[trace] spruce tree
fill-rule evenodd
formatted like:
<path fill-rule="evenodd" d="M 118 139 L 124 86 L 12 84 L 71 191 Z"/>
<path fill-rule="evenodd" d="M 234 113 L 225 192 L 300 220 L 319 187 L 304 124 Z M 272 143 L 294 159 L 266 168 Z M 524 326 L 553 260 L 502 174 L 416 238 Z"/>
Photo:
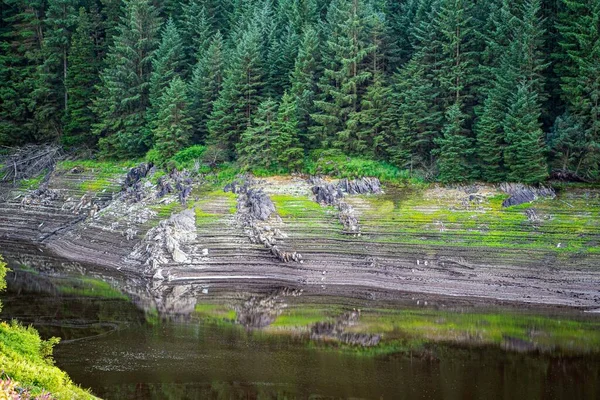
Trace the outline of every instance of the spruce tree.
<path fill-rule="evenodd" d="M 444 115 L 436 101 L 438 91 L 431 80 L 427 79 L 427 71 L 420 54 L 416 54 L 392 79 L 392 87 L 390 111 L 397 124 L 392 125 L 391 140 L 388 146 L 388 152 L 393 163 L 402 168 L 407 168 L 412 171 L 419 169 L 426 171 L 432 171 L 434 166 L 433 151 L 436 146 L 434 141 L 438 134 Z M 431 178 L 431 173 L 427 174 Z"/>
<path fill-rule="evenodd" d="M 296 101 L 292 95 L 286 92 L 283 97 L 280 105 L 278 111 L 277 119 L 274 126 L 275 131 L 275 135 L 272 146 L 273 150 L 278 166 L 288 171 L 296 171 L 300 169 L 302 165 L 304 156 L 304 152 L 299 140 L 300 134 L 297 116 L 297 105 Z"/>
<path fill-rule="evenodd" d="M 438 157 L 437 164 L 439 171 L 439 180 L 444 183 L 457 182 L 465 182 L 473 178 L 473 171 L 472 156 L 474 151 L 469 133 L 465 126 L 465 122 L 467 117 L 463 112 L 463 107 L 459 100 L 448 109 L 446 116 L 446 122 L 442 136 L 435 139 L 435 142 L 438 146 L 435 152 Z"/>
<path fill-rule="evenodd" d="M 346 124 L 350 119 L 350 115 L 359 111 L 360 99 L 359 95 L 372 75 L 363 63 L 372 49 L 367 40 L 365 29 L 364 5 L 362 0 L 333 0 L 328 8 L 326 33 L 327 39 L 324 48 L 323 57 L 324 71 L 318 85 L 321 92 L 320 99 L 313 102 L 317 111 L 311 116 L 315 123 L 311 131 L 313 141 L 324 147 L 332 146 L 351 152 L 356 150 L 356 124 Z"/>
<path fill-rule="evenodd" d="M 223 88 L 214 104 L 208 123 L 209 135 L 208 143 L 221 145 L 220 146 L 232 153 L 242 133 L 250 126 L 255 113 L 264 95 L 265 81 L 265 69 L 261 55 L 261 46 L 262 42 L 259 29 L 256 25 L 250 25 L 243 35 L 231 57 L 230 64 L 223 82 Z"/>
<path fill-rule="evenodd" d="M 150 76 L 149 89 L 149 98 L 150 106 L 147 111 L 148 130 L 152 131 L 156 125 L 156 121 L 160 110 L 160 105 L 163 92 L 171 83 L 174 77 L 183 75 L 184 67 L 184 56 L 182 40 L 175 24 L 172 19 L 169 19 L 164 27 L 160 44 L 153 55 L 152 64 L 152 71 Z"/>
<path fill-rule="evenodd" d="M 188 116 L 189 106 L 186 90 L 186 85 L 179 76 L 175 76 L 160 98 L 159 107 L 159 112 L 156 125 L 153 131 L 154 139 L 154 147 L 164 160 L 168 159 L 185 147 L 189 145 L 191 134 L 191 127 L 192 119 Z"/>
<path fill-rule="evenodd" d="M 385 159 L 387 155 L 387 146 L 390 141 L 393 122 L 393 118 L 390 112 L 391 89 L 386 84 L 382 72 L 375 74 L 373 83 L 368 87 L 361 102 L 361 110 L 354 117 L 358 125 L 357 130 L 357 136 L 356 149 L 359 154 L 368 156 L 377 159 Z"/>
<path fill-rule="evenodd" d="M 41 51 L 43 36 L 43 23 L 39 16 L 43 15 L 42 4 L 23 4 L 19 2 L 12 2 L 12 7 L 3 14 L 2 19 L 3 31 L 0 56 L 0 118 L 0 144 L 9 145 L 18 145 L 34 141 L 43 141 L 56 138 L 56 134 L 48 136 L 48 132 L 42 132 L 35 121 L 32 106 L 35 102 L 33 95 L 37 74 L 37 65 L 41 64 L 42 56 Z"/>
<path fill-rule="evenodd" d="M 568 171 L 572 172 L 576 175 L 589 170 L 591 166 L 586 164 L 591 158 L 588 153 L 592 150 L 588 146 L 588 139 L 584 125 L 584 122 L 569 114 L 565 113 L 557 118 L 548 136 L 548 147 L 552 155 L 552 164 L 553 168 L 563 171 Z"/>
<path fill-rule="evenodd" d="M 546 179 L 548 175 L 546 159 L 544 154 L 545 148 L 543 141 L 544 137 L 540 121 L 541 112 L 537 94 L 531 85 L 524 80 L 519 85 L 511 100 L 511 105 L 504 121 L 504 127 L 507 145 L 504 154 L 505 163 L 508 169 L 508 179 L 515 182 L 532 183 L 538 183 Z"/>
<path fill-rule="evenodd" d="M 314 111 L 314 101 L 318 90 L 317 85 L 319 71 L 320 57 L 320 41 L 318 33 L 312 26 L 308 26 L 304 31 L 299 48 L 293 71 L 290 78 L 291 84 L 290 94 L 295 98 L 297 103 L 298 121 L 299 128 L 302 132 L 301 141 L 305 146 L 309 143 L 306 134 L 310 126 L 310 116 Z"/>
<path fill-rule="evenodd" d="M 584 163 L 588 167 L 581 173 L 590 177 L 600 177 L 600 52 L 600 2 L 596 0 L 563 0 L 564 10 L 559 19 L 560 45 L 563 52 L 563 58 L 558 66 L 562 82 L 561 87 L 569 112 L 575 117 L 582 121 L 586 133 L 588 153 Z"/>
<path fill-rule="evenodd" d="M 194 121 L 193 127 L 193 143 L 203 142 L 206 138 L 208 134 L 208 119 L 212 112 L 214 103 L 217 100 L 223 85 L 223 70 L 225 66 L 225 58 L 223 37 L 219 31 L 214 36 L 208 49 L 203 55 L 194 68 L 191 81 L 189 85 L 189 92 L 191 100 L 191 115 Z"/>
<path fill-rule="evenodd" d="M 241 136 L 240 141 L 237 145 L 237 149 L 240 163 L 246 167 L 260 167 L 272 170 L 276 168 L 277 164 L 277 157 L 274 146 L 276 134 L 277 104 L 271 99 L 267 99 L 261 103 L 250 125 Z"/>
<path fill-rule="evenodd" d="M 153 56 L 158 44 L 160 21 L 156 9 L 145 0 L 128 0 L 125 4 L 125 14 L 118 28 L 118 33 L 107 57 L 106 66 L 100 77 L 101 82 L 98 88 L 99 93 L 93 107 L 98 120 L 93 129 L 94 133 L 100 137 L 100 149 L 106 154 L 117 156 L 140 156 L 147 150 L 147 138 L 144 133 L 147 124 L 145 116 L 149 101 L 149 87 Z"/>
<path fill-rule="evenodd" d="M 66 146 L 75 146 L 83 144 L 94 145 L 95 139 L 91 133 L 91 127 L 95 117 L 90 107 L 95 96 L 95 86 L 98 82 L 97 75 L 98 70 L 95 55 L 95 44 L 92 38 L 92 29 L 91 22 L 87 13 L 83 7 L 79 11 L 79 15 L 76 30 L 72 38 L 68 60 L 69 67 L 66 84 L 68 97 L 67 110 L 65 121 L 64 134 L 62 141 Z"/>
<path fill-rule="evenodd" d="M 200 0 L 190 0 L 188 4 L 183 4 L 183 9 L 181 27 L 181 35 L 187 63 L 190 67 L 196 64 L 200 57 L 202 57 L 209 47 L 213 33 L 213 22 L 210 14 L 208 14 L 205 5 L 206 1 Z"/>
<path fill-rule="evenodd" d="M 65 83 L 67 79 L 68 71 L 68 53 L 71 41 L 71 36 L 74 31 L 77 23 L 76 0 L 49 0 L 46 15 L 45 23 L 47 27 L 46 34 L 44 40 L 44 54 L 45 58 L 43 71 L 49 75 L 46 79 L 58 84 L 53 86 L 53 90 L 57 91 L 61 96 L 61 110 L 67 110 L 67 92 Z"/>

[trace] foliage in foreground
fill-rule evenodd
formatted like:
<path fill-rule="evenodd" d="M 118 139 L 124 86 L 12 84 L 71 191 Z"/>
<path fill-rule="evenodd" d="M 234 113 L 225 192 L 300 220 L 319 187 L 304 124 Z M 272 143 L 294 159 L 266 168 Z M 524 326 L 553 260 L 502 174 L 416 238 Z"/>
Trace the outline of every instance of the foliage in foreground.
<path fill-rule="evenodd" d="M 10 397 L 27 399 L 31 398 L 44 399 L 91 399 L 96 398 L 88 392 L 73 384 L 67 374 L 53 365 L 52 354 L 53 346 L 58 343 L 59 339 L 55 338 L 46 341 L 41 339 L 37 331 L 32 327 L 23 327 L 15 321 L 9 322 L 1 321 L 0 326 L 0 365 L 2 369 L 2 375 L 0 375 L 0 398 L 14 398 Z M 7 269 L 6 265 L 0 256 L 0 291 L 6 287 L 5 277 Z"/>

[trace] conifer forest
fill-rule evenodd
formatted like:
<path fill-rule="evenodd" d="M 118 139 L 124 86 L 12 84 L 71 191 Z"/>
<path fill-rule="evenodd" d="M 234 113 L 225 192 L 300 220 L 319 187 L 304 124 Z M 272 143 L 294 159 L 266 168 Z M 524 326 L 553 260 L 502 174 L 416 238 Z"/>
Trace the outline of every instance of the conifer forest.
<path fill-rule="evenodd" d="M 30 143 L 57 143 L 75 151 L 85 150 L 105 158 L 167 160 L 186 147 L 200 145 L 214 162 L 237 162 L 241 167 L 283 172 L 302 171 L 307 162 L 324 154 L 377 161 L 425 179 L 447 183 L 471 181 L 541 183 L 556 173 L 590 182 L 600 178 L 600 0 L 69 0 L 3 0 L 0 4 L 0 146 L 12 148 Z"/>

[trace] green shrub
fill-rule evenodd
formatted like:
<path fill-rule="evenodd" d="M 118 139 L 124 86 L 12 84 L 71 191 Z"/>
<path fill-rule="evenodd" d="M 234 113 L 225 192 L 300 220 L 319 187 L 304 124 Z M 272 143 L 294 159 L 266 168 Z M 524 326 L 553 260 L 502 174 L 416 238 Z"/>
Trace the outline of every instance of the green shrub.
<path fill-rule="evenodd" d="M 394 166 L 385 162 L 347 156 L 338 150 L 320 150 L 312 152 L 306 163 L 306 172 L 312 175 L 329 175 L 334 177 L 343 178 L 376 177 L 385 182 L 394 182 L 405 181 L 411 178 L 408 170 L 401 170 Z"/>
<path fill-rule="evenodd" d="M 188 168 L 192 165 L 195 160 L 203 160 L 204 155 L 207 149 L 206 146 L 200 145 L 195 145 L 184 149 L 175 154 L 171 159 L 176 162 L 178 166 Z"/>
<path fill-rule="evenodd" d="M 0 364 L 1 368 L 0 383 L 8 388 L 10 382 L 10 388 L 25 392 L 32 397 L 43 395 L 49 391 L 54 399 L 96 399 L 90 393 L 73 384 L 67 374 L 53 365 L 52 354 L 53 346 L 59 342 L 59 338 L 52 338 L 46 341 L 41 339 L 37 331 L 32 327 L 23 327 L 15 321 L 9 323 L 2 321 L 0 325 Z M 0 292 L 6 288 L 5 276 L 7 271 L 6 264 L 0 255 Z M 0 391 L 0 399 L 4 393 Z"/>

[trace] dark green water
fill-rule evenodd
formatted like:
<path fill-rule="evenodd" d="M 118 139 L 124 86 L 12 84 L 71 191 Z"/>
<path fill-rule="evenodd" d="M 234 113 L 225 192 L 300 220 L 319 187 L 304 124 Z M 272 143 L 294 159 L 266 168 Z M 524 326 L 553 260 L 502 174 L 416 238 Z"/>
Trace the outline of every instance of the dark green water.
<path fill-rule="evenodd" d="M 85 290 L 68 278 L 47 277 L 36 273 L 19 272 L 9 276 L 9 291 L 1 297 L 4 304 L 3 318 L 16 318 L 25 323 L 33 323 L 44 337 L 59 336 L 64 341 L 55 348 L 56 365 L 68 372 L 75 382 L 92 390 L 98 396 L 108 399 L 332 399 L 343 398 L 366 399 L 600 399 L 600 366 L 598 353 L 573 354 L 505 351 L 499 346 L 425 344 L 426 352 L 374 356 L 355 351 L 338 351 L 318 345 L 301 335 L 269 334 L 261 330 L 249 330 L 231 322 L 193 318 L 181 310 L 194 304 L 183 294 L 169 295 L 185 305 L 179 308 L 163 299 L 157 302 L 164 306 L 161 314 L 141 310 L 142 299 L 129 295 L 138 304 L 98 287 L 96 295 Z"/>

